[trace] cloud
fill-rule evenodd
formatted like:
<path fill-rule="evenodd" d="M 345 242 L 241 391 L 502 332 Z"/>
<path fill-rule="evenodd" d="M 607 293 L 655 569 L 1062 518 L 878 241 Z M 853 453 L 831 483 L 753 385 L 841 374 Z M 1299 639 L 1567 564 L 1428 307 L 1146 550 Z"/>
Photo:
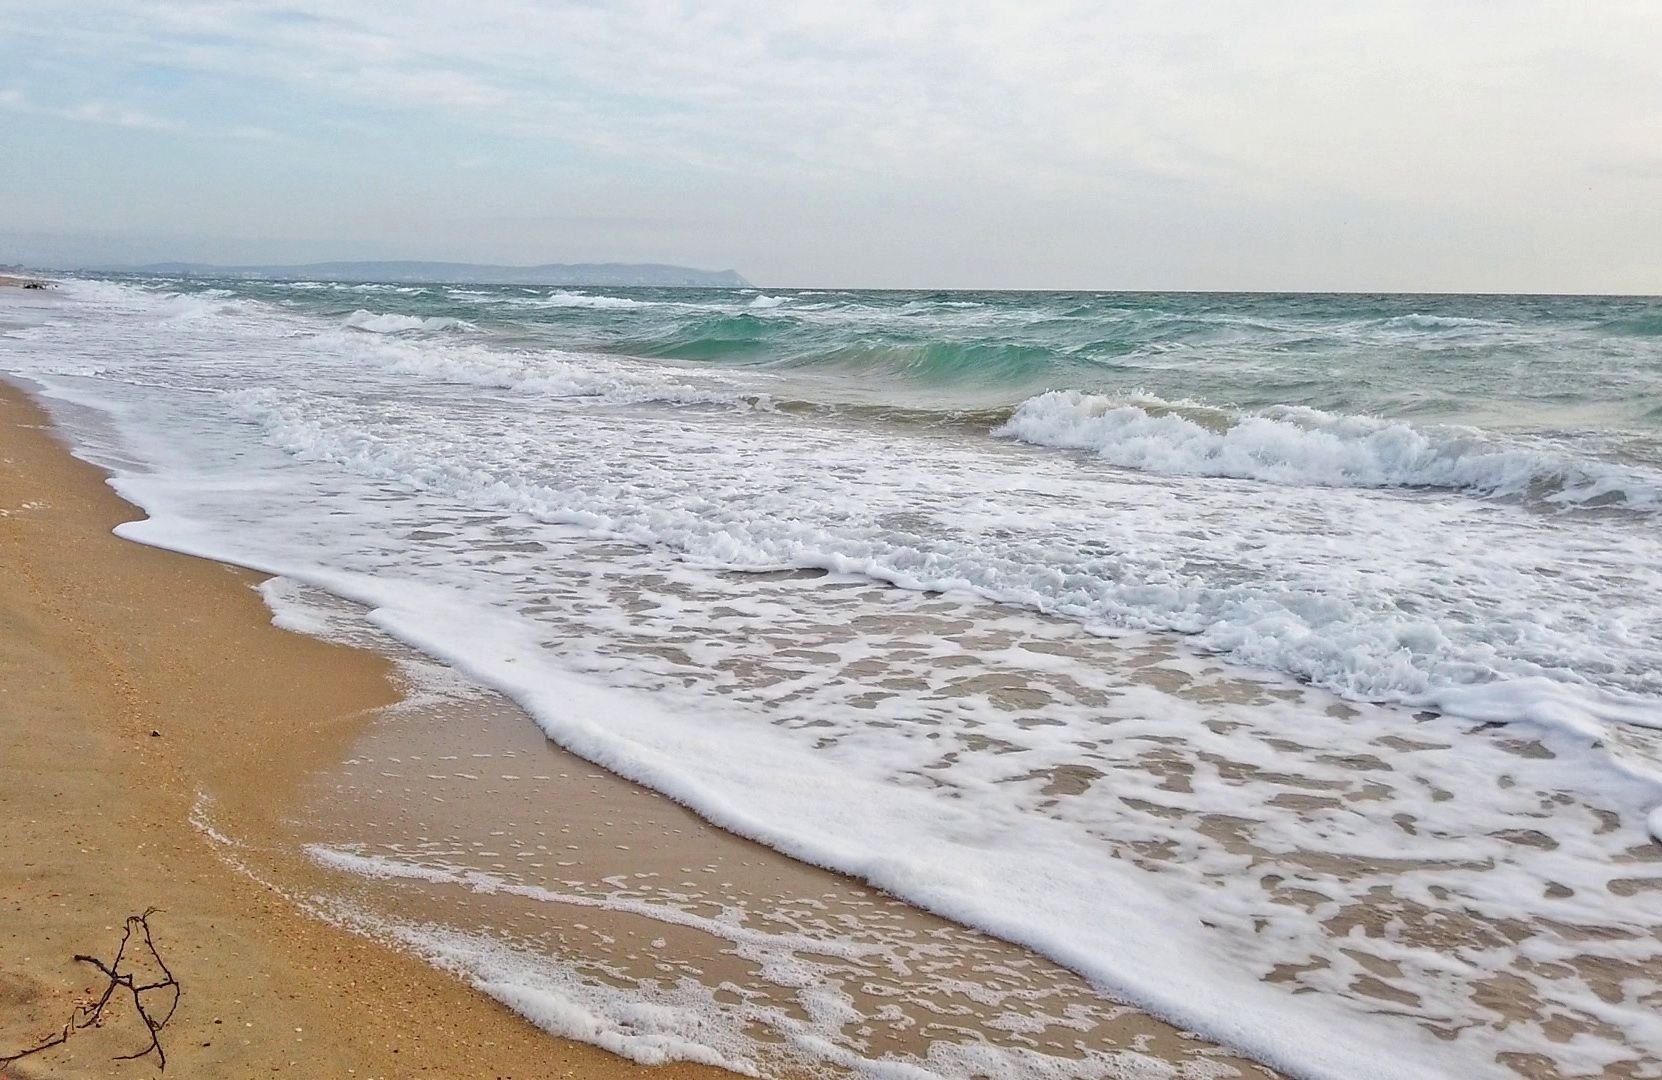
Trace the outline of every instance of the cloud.
<path fill-rule="evenodd" d="M 269 128 L 256 125 L 240 124 L 229 127 L 191 126 L 177 120 L 102 100 L 89 100 L 70 105 L 49 105 L 31 100 L 20 90 L 0 91 L 0 108 L 8 111 L 93 124 L 119 127 L 137 131 L 204 136 L 263 142 L 279 140 L 285 137 Z"/>
<path fill-rule="evenodd" d="M 1091 220 L 1159 219 L 1247 220 L 1255 237 L 1303 205 L 1329 234 L 1357 219 L 1383 235 L 1393 222 L 1456 219 L 1503 231 L 1548 216 L 1567 221 L 1639 195 L 1662 110 L 1662 9 L 1636 0 L 1613 0 L 1573 14 L 1550 0 L 1407 0 L 1391 5 L 1295 0 L 1213 4 L 1118 0 L 788 3 L 677 0 L 586 2 L 402 0 L 344 6 L 304 0 L 83 0 L 71 9 L 0 3 L 0 39 L 86 101 L 124 100 L 99 79 L 135 82 L 158 70 L 224 89 L 220 95 L 155 90 L 132 101 L 133 117 L 179 115 L 194 129 L 265 130 L 321 139 L 350 126 L 374 138 L 459 137 L 445 161 L 535 163 L 599 173 L 678 175 L 740 205 L 759 187 L 844 214 L 925 194 L 933 206 L 1045 217 L 1051 205 Z"/>
<path fill-rule="evenodd" d="M 0 92 L 0 108 L 14 112 L 149 131 L 183 131 L 179 123 L 138 110 L 117 105 L 106 101 L 92 100 L 69 106 L 49 106 L 31 101 L 23 92 L 14 89 Z"/>
<path fill-rule="evenodd" d="M 1099 184 L 1105 172 L 1262 188 L 1342 189 L 1414 197 L 1435 180 L 1516 184 L 1518 170 L 1556 172 L 1565 147 L 1623 158 L 1662 102 L 1662 77 L 1642 75 L 1662 44 L 1657 18 L 1640 6 L 1608 4 L 1565 20 L 1556 4 L 1173 4 L 1160 3 L 886 4 L 858 0 L 837 4 L 620 2 L 603 4 L 493 0 L 461 7 L 437 0 L 354 5 L 348 18 L 329 4 L 90 0 L 63 14 L 33 12 L 11 30 L 63 54 L 137 57 L 147 64 L 262 79 L 351 105 L 432 111 L 505 134 L 557 140 L 597 152 L 704 168 L 776 172 L 803 165 L 877 177 L 964 174 L 1038 183 Z M 1588 110 L 1589 71 L 1623 58 L 1635 84 L 1605 86 Z"/>
<path fill-rule="evenodd" d="M 47 110 L 51 114 L 77 120 L 143 130 L 162 131 L 180 130 L 179 124 L 144 112 L 119 106 L 103 101 L 88 101 L 67 109 Z"/>

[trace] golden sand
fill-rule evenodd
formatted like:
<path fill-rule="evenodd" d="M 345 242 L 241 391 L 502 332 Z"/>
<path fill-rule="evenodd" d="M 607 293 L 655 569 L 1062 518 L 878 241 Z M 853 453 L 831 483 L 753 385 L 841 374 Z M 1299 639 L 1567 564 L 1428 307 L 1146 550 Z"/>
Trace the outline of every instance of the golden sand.
<path fill-rule="evenodd" d="M 171 1075 L 191 1077 L 596 1077 L 647 1073 L 664 1078 L 722 1075 L 686 1065 L 647 1071 L 589 1046 L 550 1038 L 460 982 L 422 963 L 314 919 L 225 863 L 188 820 L 199 791 L 213 790 L 241 833 L 255 837 L 310 770 L 333 763 L 375 710 L 395 697 L 383 659 L 274 628 L 249 572 L 121 541 L 109 530 L 140 515 L 111 492 L 98 470 L 72 458 L 50 434 L 44 414 L 12 387 L 0 388 L 0 767 L 0 1056 L 33 1044 L 62 1025 L 72 1006 L 98 979 L 73 953 L 111 954 L 126 916 L 153 906 L 157 945 L 184 988 L 177 1015 L 162 1033 Z M 110 1060 L 148 1042 L 131 1011 L 115 1009 L 109 1024 L 78 1033 L 64 1046 L 0 1070 L 10 1078 L 156 1075 L 153 1064 Z"/>

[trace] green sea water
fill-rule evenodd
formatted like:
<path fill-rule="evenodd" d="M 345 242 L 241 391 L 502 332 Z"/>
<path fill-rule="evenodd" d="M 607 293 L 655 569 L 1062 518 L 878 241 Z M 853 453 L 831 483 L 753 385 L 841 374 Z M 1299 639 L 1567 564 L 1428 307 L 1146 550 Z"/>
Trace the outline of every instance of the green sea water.
<path fill-rule="evenodd" d="M 873 291 L 840 290 L 566 289 L 476 285 L 280 282 L 193 279 L 156 284 L 265 301 L 383 333 L 482 332 L 496 348 L 597 353 L 652 358 L 701 367 L 763 370 L 781 377 L 781 395 L 823 405 L 879 404 L 927 413 L 1010 408 L 1037 392 L 1062 388 L 1220 410 L 1217 423 L 1235 413 L 1286 407 L 1522 432 L 1572 443 L 1597 457 L 1662 462 L 1662 299 L 1628 297 Z"/>

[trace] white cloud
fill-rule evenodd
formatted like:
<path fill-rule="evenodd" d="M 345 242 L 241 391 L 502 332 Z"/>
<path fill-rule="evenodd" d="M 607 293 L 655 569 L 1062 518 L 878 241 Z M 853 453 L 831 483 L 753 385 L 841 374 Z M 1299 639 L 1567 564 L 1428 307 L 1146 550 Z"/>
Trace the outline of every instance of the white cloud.
<path fill-rule="evenodd" d="M 127 108 L 103 101 L 88 101 L 66 109 L 47 110 L 52 114 L 75 120 L 106 124 L 134 129 L 162 131 L 178 129 L 178 124 L 138 110 Z"/>
<path fill-rule="evenodd" d="M 45 116 L 76 121 L 152 131 L 171 131 L 182 130 L 177 123 L 142 111 L 121 106 L 105 101 L 91 100 L 68 106 L 50 106 L 32 101 L 23 92 L 14 89 L 0 92 L 0 107 L 13 112 Z"/>
<path fill-rule="evenodd" d="M 1101 218 L 1174 215 L 1168 203 L 1190 203 L 1197 219 L 1256 214 L 1253 236 L 1286 224 L 1285 209 L 1307 205 L 1329 231 L 1362 223 L 1370 245 L 1404 222 L 1466 221 L 1502 233 L 1548 217 L 1603 234 L 1616 205 L 1643 197 L 1662 121 L 1662 7 L 1619 0 L 1574 9 L 1548 0 L 1198 3 L 1120 2 L 929 3 L 579 2 L 409 0 L 341 5 L 220 0 L 84 0 L 69 11 L 0 3 L 0 31 L 71 71 L 114 58 L 244 80 L 329 103 L 343 122 L 388 111 L 538 148 L 563 147 L 589 161 L 684 171 L 734 198 L 758 183 L 819 205 L 854 207 L 929 191 L 940 206 L 979 207 L 993 217 L 1041 200 Z"/>
<path fill-rule="evenodd" d="M 1127 168 L 1187 179 L 1401 187 L 1405 159 L 1447 176 L 1454 162 L 1554 166 L 1535 155 L 1542 135 L 1588 152 L 1618 157 L 1642 137 L 1634 122 L 1662 117 L 1662 66 L 1648 63 L 1662 48 L 1662 18 L 1642 7 L 1605 4 L 1566 19 L 1562 6 L 1537 4 L 1290 4 L 1176 5 L 1163 3 L 887 4 L 668 3 L 550 4 L 511 0 L 460 6 L 435 0 L 354 5 L 350 19 L 334 15 L 339 5 L 93 0 L 73 12 L 84 50 L 284 82 L 350 102 L 444 110 L 489 128 L 559 138 L 613 152 L 683 156 L 708 166 L 739 153 L 745 166 L 798 162 L 877 172 L 932 173 L 949 167 L 1088 180 L 1093 169 Z M 1631 85 L 1590 83 L 1596 65 L 1630 73 Z"/>

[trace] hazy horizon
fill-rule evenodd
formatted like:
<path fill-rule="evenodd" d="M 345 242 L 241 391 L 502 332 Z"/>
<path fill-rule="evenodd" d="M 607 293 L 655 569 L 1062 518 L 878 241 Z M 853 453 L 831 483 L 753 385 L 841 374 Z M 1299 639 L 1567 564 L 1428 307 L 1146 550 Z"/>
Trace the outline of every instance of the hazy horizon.
<path fill-rule="evenodd" d="M 734 271 L 747 279 L 745 285 L 624 285 L 601 282 L 554 284 L 550 288 L 602 288 L 612 290 L 672 288 L 761 290 L 786 292 L 824 290 L 856 292 L 1121 294 L 1126 295 L 1296 296 L 1511 297 L 1662 299 L 1662 292 L 1592 292 L 1554 291 L 1519 292 L 1472 290 L 1396 289 L 1161 288 L 1157 287 L 1100 288 L 1053 286 L 879 286 L 827 283 L 803 284 L 754 280 L 737 267 L 699 267 L 666 263 L 625 263 L 602 260 L 581 260 L 566 264 L 472 264 L 504 269 L 530 269 L 540 265 L 653 265 L 711 273 Z M 283 268 L 291 269 L 314 265 L 346 265 L 354 263 L 449 263 L 453 260 L 395 259 L 360 260 L 324 258 L 301 263 L 195 263 L 191 260 L 159 259 L 151 263 L 97 263 L 71 264 L 0 262 L 0 267 L 15 265 L 34 271 L 73 273 L 147 273 L 147 266 L 180 263 L 222 270 Z M 473 282 L 482 285 L 526 285 L 522 282 Z M 434 278 L 436 284 L 450 279 Z"/>
<path fill-rule="evenodd" d="M 1647 4 L 1405 3 L 1386 10 L 1311 3 L 1173 6 L 1148 3 L 991 5 L 544 5 L 498 0 L 460 12 L 437 2 L 361 7 L 342 17 L 324 4 L 99 0 L 60 11 L 0 0 L 0 133 L 11 151 L 0 162 L 0 262 L 62 266 L 173 261 L 240 264 L 415 260 L 502 264 L 649 262 L 736 272 L 769 287 L 1168 291 L 1662 294 L 1662 18 Z"/>

